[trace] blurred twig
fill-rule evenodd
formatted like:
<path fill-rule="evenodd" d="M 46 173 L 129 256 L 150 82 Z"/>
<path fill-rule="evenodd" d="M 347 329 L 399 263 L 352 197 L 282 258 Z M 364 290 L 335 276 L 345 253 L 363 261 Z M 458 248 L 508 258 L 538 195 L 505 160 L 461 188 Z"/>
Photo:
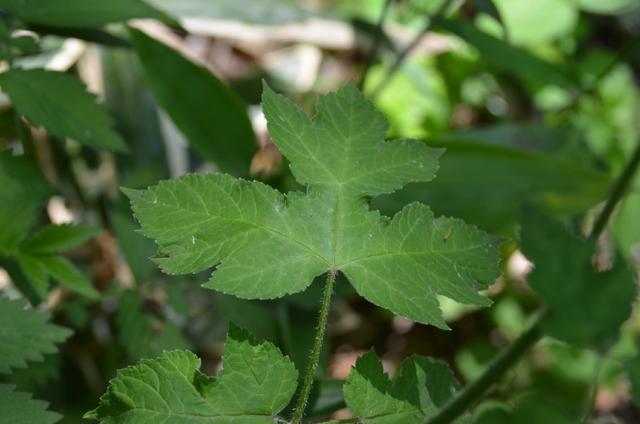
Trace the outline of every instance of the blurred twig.
<path fill-rule="evenodd" d="M 384 31 L 384 24 L 391 4 L 393 0 L 386 0 L 383 7 L 381 14 L 377 23 L 371 48 L 370 49 L 365 66 L 362 73 L 360 81 L 358 87 L 362 90 L 365 84 L 368 73 L 376 57 L 377 57 L 382 38 L 382 35 Z"/>
<path fill-rule="evenodd" d="M 394 62 L 385 75 L 382 81 L 377 86 L 372 93 L 371 97 L 374 101 L 391 80 L 409 54 L 418 46 L 422 39 L 428 32 L 431 28 L 434 22 L 443 18 L 453 1 L 454 0 L 444 0 L 436 11 L 432 16 L 428 16 L 422 29 L 404 49 L 400 51 Z"/>

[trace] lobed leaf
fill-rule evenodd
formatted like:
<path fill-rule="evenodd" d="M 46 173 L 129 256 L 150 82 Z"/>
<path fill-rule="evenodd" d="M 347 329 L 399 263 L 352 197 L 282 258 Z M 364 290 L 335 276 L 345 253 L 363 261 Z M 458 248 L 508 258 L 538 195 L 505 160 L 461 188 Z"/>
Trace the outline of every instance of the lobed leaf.
<path fill-rule="evenodd" d="M 456 392 L 456 384 L 453 374 L 445 363 L 426 357 L 414 356 L 404 360 L 396 380 L 392 382 L 384 371 L 381 362 L 372 350 L 358 359 L 344 386 L 344 396 L 347 405 L 363 423 L 372 424 L 414 423 L 419 424 L 423 423 L 431 416 Z"/>
<path fill-rule="evenodd" d="M 176 351 L 166 352 L 157 359 L 141 361 L 138 365 L 119 371 L 96 409 L 86 414 L 84 418 L 92 418 L 108 424 L 127 423 L 154 423 L 160 421 L 181 424 L 206 422 L 211 424 L 246 423 L 275 423 L 275 416 L 288 404 L 296 388 L 298 374 L 290 360 L 282 355 L 275 346 L 267 342 L 258 342 L 245 331 L 231 326 L 226 344 L 222 369 L 216 378 L 207 377 L 198 371 L 200 361 L 195 355 L 187 351 Z"/>
<path fill-rule="evenodd" d="M 96 148 L 118 151 L 127 151 L 127 147 L 119 135 L 113 130 L 111 119 L 96 101 L 95 96 L 87 92 L 84 86 L 75 78 L 62 73 L 41 69 L 24 70 L 20 69 L 12 69 L 0 75 L 0 87 L 7 93 L 18 112 L 24 116 L 36 126 L 43 126 L 51 135 L 62 138 L 71 138 L 82 144 Z"/>
<path fill-rule="evenodd" d="M 7 373 L 11 368 L 20 367 L 25 367 L 28 361 L 41 361 L 43 354 L 56 352 L 55 344 L 60 343 L 70 336 L 71 332 L 67 329 L 47 322 L 47 316 L 32 309 L 25 309 L 23 303 L 19 301 L 12 301 L 0 296 L 0 373 Z"/>
<path fill-rule="evenodd" d="M 418 203 L 409 205 L 390 219 L 368 209 L 368 198 L 396 190 L 413 181 L 428 181 L 434 178 L 441 150 L 428 147 L 421 142 L 408 140 L 385 142 L 386 121 L 354 86 L 349 85 L 341 90 L 319 99 L 317 116 L 311 120 L 295 105 L 265 86 L 263 105 L 273 141 L 289 160 L 296 179 L 307 186 L 307 191 L 284 195 L 261 183 L 238 180 L 226 175 L 189 175 L 174 181 L 166 181 L 143 191 L 126 190 L 144 235 L 155 240 L 160 248 L 155 260 L 166 273 L 177 274 L 199 272 L 215 266 L 217 270 L 204 286 L 244 298 L 273 298 L 302 291 L 319 275 L 331 270 L 343 272 L 358 292 L 372 302 L 411 319 L 445 328 L 436 296 L 443 295 L 460 302 L 487 305 L 489 301 L 476 293 L 477 288 L 487 287 L 497 276 L 497 254 L 486 234 L 455 219 L 435 218 L 427 207 Z"/>

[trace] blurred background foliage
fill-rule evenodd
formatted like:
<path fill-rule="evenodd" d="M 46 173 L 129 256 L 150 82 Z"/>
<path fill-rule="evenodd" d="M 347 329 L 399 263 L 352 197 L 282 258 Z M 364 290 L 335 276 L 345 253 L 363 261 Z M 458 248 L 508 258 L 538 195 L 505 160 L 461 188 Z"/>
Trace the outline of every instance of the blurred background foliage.
<path fill-rule="evenodd" d="M 535 204 L 586 235 L 612 184 L 640 141 L 640 2 L 636 0 L 395 0 L 150 0 L 144 9 L 126 10 L 124 0 L 83 21 L 54 11 L 31 12 L 19 2 L 2 0 L 0 9 L 16 16 L 27 31 L 10 37 L 13 68 L 28 70 L 43 68 L 75 75 L 103 102 L 117 132 L 89 137 L 41 129 L 28 100 L 15 106 L 33 122 L 15 120 L 11 101 L 0 93 L 0 148 L 8 150 L 0 154 L 0 245 L 10 246 L 23 231 L 34 233 L 48 224 L 75 223 L 96 227 L 96 237 L 62 254 L 83 271 L 90 285 L 36 289 L 17 259 L 0 249 L 0 287 L 8 297 L 24 297 L 74 332 L 57 353 L 1 378 L 51 403 L 51 409 L 64 415 L 63 423 L 82 422 L 81 414 L 92 408 L 116 369 L 167 349 L 189 348 L 203 358 L 205 373 L 217 371 L 229 320 L 265 339 L 275 341 L 303 369 L 312 340 L 321 284 L 313 284 L 307 292 L 275 301 L 246 301 L 199 288 L 208 275 L 173 277 L 161 274 L 151 260 L 154 244 L 136 233 L 136 224 L 118 187 L 140 188 L 190 172 L 220 171 L 263 181 L 284 191 L 298 188 L 280 154 L 270 142 L 259 104 L 262 78 L 312 112 L 316 97 L 353 80 L 390 119 L 389 138 L 415 138 L 446 149 L 436 180 L 374 199 L 373 206 L 389 215 L 415 199 L 431 206 L 437 214 L 456 216 L 493 233 L 502 244 L 504 276 L 488 291 L 494 306 L 476 311 L 442 298 L 444 312 L 452 332 L 418 325 L 368 304 L 342 282 L 332 309 L 329 336 L 321 364 L 325 378 L 315 389 L 312 415 L 346 417 L 339 380 L 344 380 L 356 357 L 373 346 L 391 374 L 409 354 L 424 354 L 447 360 L 462 383 L 476 377 L 497 352 L 524 331 L 541 302 L 526 283 L 530 265 L 517 243 L 521 209 Z M 640 362 L 637 358 L 640 320 L 635 312 L 607 349 L 583 349 L 545 338 L 473 413 L 477 423 L 576 423 L 586 416 L 591 423 L 640 423 Z M 640 174 L 599 243 L 598 261 L 610 262 L 617 252 L 636 265 L 640 262 Z M 25 84 L 0 75 L 0 87 L 13 98 L 29 95 Z M 57 82 L 45 90 L 53 105 L 85 101 L 67 97 Z M 55 109 L 72 128 L 71 109 Z M 91 125 L 101 123 L 97 117 L 79 115 Z M 33 161 L 11 155 L 27 152 Z M 121 22 L 129 17 L 157 19 Z M 29 144 L 16 141 L 27 132 Z"/>

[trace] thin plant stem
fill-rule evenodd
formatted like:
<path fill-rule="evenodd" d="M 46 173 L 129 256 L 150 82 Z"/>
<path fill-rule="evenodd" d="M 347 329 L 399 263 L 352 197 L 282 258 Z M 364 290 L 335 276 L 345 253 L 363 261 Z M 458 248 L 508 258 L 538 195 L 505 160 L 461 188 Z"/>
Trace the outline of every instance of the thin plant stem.
<path fill-rule="evenodd" d="M 598 358 L 595 366 L 591 384 L 590 387 L 590 392 L 582 419 L 582 423 L 587 423 L 589 418 L 592 414 L 596 399 L 597 396 L 599 383 L 603 368 L 606 360 L 606 356 Z"/>
<path fill-rule="evenodd" d="M 537 317 L 530 327 L 505 349 L 490 363 L 488 367 L 478 379 L 469 384 L 439 410 L 436 415 L 426 422 L 429 424 L 441 424 L 450 423 L 471 407 L 489 389 L 507 373 L 529 349 L 539 341 L 542 336 L 539 326 L 540 321 L 544 315 L 544 313 Z"/>
<path fill-rule="evenodd" d="M 370 68 L 371 68 L 376 57 L 380 46 L 384 29 L 384 24 L 391 4 L 393 0 L 385 0 L 385 2 L 380 16 L 376 26 L 371 48 L 368 54 L 366 63 L 362 73 L 358 87 L 362 90 L 365 84 Z"/>
<path fill-rule="evenodd" d="M 606 203 L 602 211 L 595 222 L 590 236 L 595 239 L 599 237 L 606 227 L 610 218 L 614 211 L 617 204 L 626 193 L 640 164 L 640 142 L 639 142 L 629 162 L 614 185 Z"/>
<path fill-rule="evenodd" d="M 292 419 L 290 424 L 300 424 L 304 415 L 305 410 L 312 387 L 314 378 L 318 364 L 322 347 L 326 332 L 327 322 L 336 275 L 337 271 L 331 270 L 327 275 L 327 277 L 323 293 L 321 306 L 314 340 L 308 364 L 304 375 L 301 389 L 296 404 Z"/>
<path fill-rule="evenodd" d="M 377 86 L 371 94 L 371 98 L 375 100 L 391 80 L 402 64 L 408 56 L 418 45 L 429 30 L 431 29 L 433 22 L 442 19 L 446 11 L 452 3 L 452 0 L 444 0 L 433 16 L 427 19 L 422 29 L 406 47 L 402 50 L 400 52 L 392 65 L 385 75 L 383 79 Z"/>

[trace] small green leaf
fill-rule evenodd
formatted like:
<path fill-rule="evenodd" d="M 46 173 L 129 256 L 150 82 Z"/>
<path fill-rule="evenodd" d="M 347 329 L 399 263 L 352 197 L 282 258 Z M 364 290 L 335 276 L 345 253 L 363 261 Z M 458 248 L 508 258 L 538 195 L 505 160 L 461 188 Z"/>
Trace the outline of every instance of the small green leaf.
<path fill-rule="evenodd" d="M 21 270 L 33 289 L 40 299 L 45 299 L 47 295 L 49 286 L 49 277 L 47 270 L 38 257 L 36 257 L 26 254 L 18 254 L 17 258 L 20 265 Z"/>
<path fill-rule="evenodd" d="M 592 258 L 596 250 L 595 242 L 581 240 L 571 234 L 560 224 L 530 208 L 525 214 L 521 237 L 522 252 L 534 263 L 535 267 L 529 278 L 529 283 L 540 297 L 549 310 L 548 316 L 542 321 L 542 329 L 551 336 L 572 344 L 583 346 L 604 347 L 616 341 L 621 324 L 631 315 L 632 302 L 636 293 L 633 274 L 623 260 L 618 260 L 610 271 L 596 272 L 592 264 Z"/>
<path fill-rule="evenodd" d="M 92 418 L 106 424 L 154 422 L 158 421 L 185 424 L 194 423 L 227 424 L 233 422 L 254 424 L 275 422 L 275 416 L 288 404 L 296 389 L 298 375 L 292 363 L 272 343 L 255 341 L 247 332 L 236 327 L 231 327 L 225 347 L 222 371 L 214 378 L 203 375 L 198 370 L 201 361 L 189 351 L 176 351 L 166 352 L 157 359 L 141 361 L 138 365 L 118 371 L 96 409 L 86 414 L 84 418 Z"/>
<path fill-rule="evenodd" d="M 486 234 L 453 218 L 435 218 L 427 206 L 416 203 L 407 206 L 390 219 L 368 209 L 368 198 L 395 191 L 411 181 L 430 181 L 434 176 L 441 150 L 429 148 L 421 142 L 408 140 L 385 142 L 386 121 L 354 86 L 348 86 L 319 100 L 317 115 L 312 121 L 293 103 L 265 87 L 263 104 L 274 142 L 291 163 L 291 169 L 299 182 L 307 185 L 306 193 L 295 192 L 284 195 L 261 183 L 238 180 L 226 175 L 189 175 L 174 181 L 165 181 L 144 191 L 126 190 L 144 235 L 155 240 L 160 247 L 156 261 L 165 272 L 175 274 L 198 272 L 216 266 L 216 270 L 206 287 L 245 298 L 273 298 L 305 290 L 317 276 L 329 271 L 341 271 L 361 295 L 376 304 L 414 320 L 446 328 L 439 309 L 436 295 L 443 295 L 460 302 L 487 305 L 490 301 L 476 292 L 487 286 L 497 277 L 497 253 Z"/>
<path fill-rule="evenodd" d="M 45 269 L 47 273 L 51 275 L 59 284 L 74 292 L 93 300 L 101 298 L 99 292 L 93 287 L 93 283 L 85 274 L 80 271 L 70 262 L 66 259 L 60 256 L 46 256 L 37 258 Z"/>
<path fill-rule="evenodd" d="M 0 75 L 0 86 L 9 96 L 18 112 L 23 115 L 35 125 L 44 127 L 51 135 L 62 138 L 70 138 L 91 147 L 119 151 L 127 151 L 127 148 L 120 136 L 113 130 L 111 119 L 97 102 L 95 96 L 87 92 L 84 86 L 76 78 L 62 73 L 40 69 L 23 70 L 19 69 L 12 69 Z"/>
<path fill-rule="evenodd" d="M 170 22 L 174 21 L 163 13 L 140 0 L 110 0 L 106 2 L 99 0 L 0 0 L 0 8 L 9 13 L 21 19 L 30 23 L 61 27 L 84 28 L 101 26 L 108 23 L 126 21 L 131 19 L 152 18 Z"/>
<path fill-rule="evenodd" d="M 78 246 L 90 239 L 98 235 L 101 230 L 97 227 L 93 227 L 80 225 L 65 224 L 61 225 L 50 225 L 43 228 L 23 242 L 20 247 L 21 252 L 38 255 L 60 253 Z"/>
<path fill-rule="evenodd" d="M 173 49 L 140 31 L 132 29 L 131 33 L 134 46 L 141 61 L 144 75 L 153 91 L 158 102 L 164 108 L 195 150 L 205 158 L 217 164 L 222 171 L 241 176 L 248 175 L 251 160 L 256 148 L 256 140 L 247 112 L 247 107 L 238 96 L 207 69 L 190 61 Z"/>
<path fill-rule="evenodd" d="M 12 424 L 52 424 L 58 422 L 62 417 L 58 414 L 47 410 L 48 406 L 47 402 L 32 399 L 30 394 L 15 391 L 13 386 L 4 384 L 0 384 L 0 415 L 3 423 Z"/>
<path fill-rule="evenodd" d="M 26 237 L 40 208 L 42 208 L 46 199 L 53 194 L 53 190 L 47 182 L 35 163 L 24 157 L 12 156 L 11 151 L 1 151 L 0 156 L 0 223 L 11 223 L 11 225 L 0 225 L 0 252 L 8 256 L 15 253 L 21 240 Z"/>
<path fill-rule="evenodd" d="M 413 356 L 404 361 L 396 379 L 393 383 L 384 371 L 381 362 L 372 350 L 358 359 L 344 386 L 344 395 L 347 405 L 363 423 L 378 424 L 410 423 L 420 424 L 435 413 L 456 391 L 456 384 L 453 374 L 445 363 L 425 357 Z"/>
<path fill-rule="evenodd" d="M 67 339 L 71 333 L 68 329 L 48 323 L 46 315 L 31 309 L 26 309 L 21 301 L 12 301 L 0 296 L 0 373 L 7 373 L 11 368 L 27 366 L 27 361 L 42 361 L 42 355 L 56 352 L 55 344 L 60 343 Z"/>

